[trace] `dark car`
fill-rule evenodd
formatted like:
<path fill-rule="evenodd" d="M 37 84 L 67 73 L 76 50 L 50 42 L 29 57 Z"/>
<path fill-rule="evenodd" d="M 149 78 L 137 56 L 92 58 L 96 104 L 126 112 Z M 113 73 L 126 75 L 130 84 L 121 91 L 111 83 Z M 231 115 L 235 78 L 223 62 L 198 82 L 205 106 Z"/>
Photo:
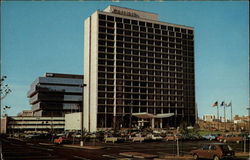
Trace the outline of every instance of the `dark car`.
<path fill-rule="evenodd" d="M 226 159 L 233 159 L 235 154 L 235 153 L 231 147 L 229 145 L 221 143 L 211 143 L 209 144 L 204 144 L 200 149 L 192 150 L 191 153 L 192 154 L 194 159 L 197 160 L 201 158 L 217 160 Z"/>

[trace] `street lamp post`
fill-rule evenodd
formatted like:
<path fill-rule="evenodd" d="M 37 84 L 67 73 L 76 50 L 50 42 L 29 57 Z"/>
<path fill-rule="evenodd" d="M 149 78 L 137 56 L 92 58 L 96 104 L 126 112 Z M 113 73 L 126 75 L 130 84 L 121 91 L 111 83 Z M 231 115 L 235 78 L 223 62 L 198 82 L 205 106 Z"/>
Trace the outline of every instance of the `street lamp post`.
<path fill-rule="evenodd" d="M 248 133 L 250 136 L 250 105 L 248 109 L 247 107 L 248 113 Z M 248 160 L 250 160 L 250 141 L 249 144 L 249 151 Z"/>

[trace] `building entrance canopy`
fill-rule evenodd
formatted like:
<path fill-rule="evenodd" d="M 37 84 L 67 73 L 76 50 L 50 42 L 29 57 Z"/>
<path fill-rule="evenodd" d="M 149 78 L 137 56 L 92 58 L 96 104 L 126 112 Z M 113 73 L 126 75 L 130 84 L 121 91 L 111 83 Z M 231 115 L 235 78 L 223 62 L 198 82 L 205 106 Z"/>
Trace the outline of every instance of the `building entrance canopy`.
<path fill-rule="evenodd" d="M 159 114 L 154 114 L 156 115 L 145 112 L 141 112 L 143 113 L 134 113 L 131 115 L 135 116 L 139 118 L 145 119 L 160 118 L 166 118 L 170 117 L 174 115 L 174 113 Z"/>

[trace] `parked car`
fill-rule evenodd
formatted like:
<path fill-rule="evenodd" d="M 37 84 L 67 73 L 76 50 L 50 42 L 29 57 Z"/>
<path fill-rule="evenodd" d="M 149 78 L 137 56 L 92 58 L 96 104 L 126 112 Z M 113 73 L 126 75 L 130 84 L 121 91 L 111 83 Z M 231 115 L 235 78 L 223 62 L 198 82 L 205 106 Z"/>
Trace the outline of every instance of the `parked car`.
<path fill-rule="evenodd" d="M 209 134 L 202 136 L 202 137 L 208 140 L 215 140 L 216 138 L 217 136 L 218 138 L 218 134 Z"/>
<path fill-rule="evenodd" d="M 180 140 L 182 138 L 180 134 L 174 135 L 176 134 L 167 134 L 164 138 L 164 140 L 169 141 L 176 141 L 177 139 Z"/>
<path fill-rule="evenodd" d="M 77 138 L 81 138 L 81 133 L 76 133 L 72 134 L 72 137 Z"/>
<path fill-rule="evenodd" d="M 69 143 L 70 143 L 70 140 L 68 138 L 64 137 L 60 137 L 55 139 L 54 138 L 54 143 L 58 144 Z"/>
<path fill-rule="evenodd" d="M 24 136 L 26 137 L 24 138 L 29 139 L 38 139 L 39 138 L 39 134 L 28 134 Z"/>
<path fill-rule="evenodd" d="M 243 141 L 243 137 L 239 135 L 229 134 L 231 135 L 227 135 L 225 136 L 220 140 L 226 143 L 227 142 L 235 142 L 239 143 L 239 142 Z"/>
<path fill-rule="evenodd" d="M 164 139 L 158 134 L 147 134 L 146 137 L 146 139 L 156 141 L 160 141 Z"/>
<path fill-rule="evenodd" d="M 221 143 L 213 143 L 209 144 L 204 144 L 200 149 L 192 150 L 191 153 L 192 154 L 194 159 L 197 160 L 201 158 L 204 158 L 209 159 L 218 160 L 226 158 L 230 158 L 230 159 L 234 158 L 235 153 L 231 147 L 229 145 Z"/>
<path fill-rule="evenodd" d="M 225 135 L 221 135 L 219 136 L 218 137 L 217 135 L 216 140 L 222 142 Z"/>
<path fill-rule="evenodd" d="M 196 140 L 200 140 L 205 139 L 203 137 L 198 134 L 183 134 L 182 137 L 183 140 L 190 140 L 195 141 Z"/>

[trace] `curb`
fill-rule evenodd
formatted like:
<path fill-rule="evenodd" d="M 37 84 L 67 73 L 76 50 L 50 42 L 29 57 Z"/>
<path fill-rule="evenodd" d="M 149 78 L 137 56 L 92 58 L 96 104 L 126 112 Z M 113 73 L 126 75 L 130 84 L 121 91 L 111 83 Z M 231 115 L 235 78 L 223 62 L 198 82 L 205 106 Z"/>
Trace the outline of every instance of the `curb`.
<path fill-rule="evenodd" d="M 61 145 L 64 147 L 76 148 L 85 149 L 96 150 L 100 149 L 104 149 L 106 147 L 96 146 L 83 146 L 69 145 Z"/>

